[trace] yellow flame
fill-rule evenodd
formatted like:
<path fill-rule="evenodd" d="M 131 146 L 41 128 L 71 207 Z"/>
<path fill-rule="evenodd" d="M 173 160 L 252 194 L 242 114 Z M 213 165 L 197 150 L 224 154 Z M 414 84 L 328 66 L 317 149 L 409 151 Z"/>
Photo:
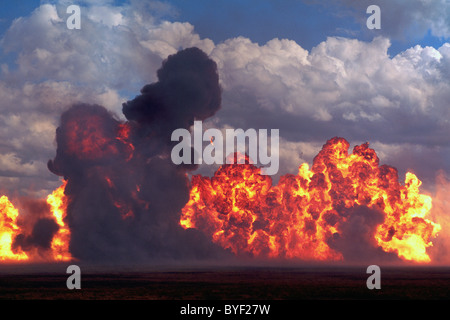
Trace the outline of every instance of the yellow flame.
<path fill-rule="evenodd" d="M 68 261 L 73 259 L 69 251 L 70 232 L 69 228 L 65 225 L 64 220 L 66 216 L 66 211 L 67 207 L 66 198 L 64 192 L 67 181 L 64 181 L 63 184 L 47 197 L 47 202 L 50 206 L 51 210 L 56 222 L 60 227 L 58 231 L 54 236 L 52 240 L 51 246 L 53 254 L 53 259 L 60 261 Z"/>
<path fill-rule="evenodd" d="M 0 198 L 0 260 L 4 261 L 11 260 L 17 261 L 18 260 L 25 260 L 29 258 L 23 251 L 13 252 L 12 248 L 13 238 L 20 230 L 16 224 L 16 220 L 19 214 L 17 209 L 13 205 L 5 195 Z"/>

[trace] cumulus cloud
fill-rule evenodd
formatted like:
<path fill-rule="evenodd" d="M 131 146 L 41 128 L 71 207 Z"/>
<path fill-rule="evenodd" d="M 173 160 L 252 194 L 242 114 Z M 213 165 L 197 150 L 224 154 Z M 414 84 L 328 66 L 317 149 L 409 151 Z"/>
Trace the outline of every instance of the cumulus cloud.
<path fill-rule="evenodd" d="M 332 136 L 344 136 L 354 144 L 366 142 L 380 142 L 380 152 L 387 151 L 387 146 L 395 146 L 394 156 L 386 157 L 404 169 L 406 155 L 415 156 L 418 161 L 407 160 L 409 170 L 415 165 L 418 171 L 428 174 L 425 179 L 434 180 L 433 172 L 440 168 L 449 169 L 448 152 L 449 142 L 448 103 L 450 85 L 447 72 L 449 45 L 445 44 L 439 48 L 415 46 L 393 57 L 388 55 L 391 40 L 379 36 L 368 42 L 345 38 L 331 37 L 308 52 L 295 42 L 283 39 L 274 39 L 263 45 L 257 44 L 246 38 L 230 39 L 216 46 L 211 55 L 218 62 L 224 93 L 224 107 L 218 114 L 222 122 L 232 127 L 278 128 L 284 140 L 292 143 L 305 142 L 322 143 Z M 288 152 L 288 148 L 281 144 L 281 154 Z M 430 156 L 436 160 L 424 162 Z"/>
<path fill-rule="evenodd" d="M 6 168 L 14 168 L 14 177 L 3 175 L 0 179 L 10 190 L 25 190 L 38 184 L 40 192 L 49 191 L 57 185 L 56 178 L 46 171 L 45 164 L 55 153 L 55 130 L 61 113 L 75 103 L 82 102 L 102 105 L 120 117 L 122 103 L 132 98 L 143 85 L 156 81 L 156 72 L 162 61 L 182 48 L 199 47 L 217 63 L 222 92 L 222 108 L 210 121 L 217 128 L 231 128 L 280 129 L 280 173 L 293 172 L 302 161 L 310 162 L 325 141 L 334 136 L 342 136 L 354 144 L 370 141 L 385 158 L 381 157 L 382 162 L 399 166 L 400 171 L 412 167 L 432 179 L 436 169 L 450 171 L 449 102 L 450 98 L 450 44 L 446 43 L 439 48 L 415 46 L 392 57 L 387 53 L 391 45 L 390 37 L 405 29 L 388 29 L 396 4 L 382 1 L 383 13 L 383 29 L 386 33 L 369 41 L 331 36 L 310 50 L 306 50 L 301 43 L 286 39 L 274 39 L 262 45 L 244 37 L 231 38 L 218 44 L 195 33 L 195 26 L 187 22 L 171 22 L 161 19 L 162 13 L 173 13 L 173 9 L 161 2 L 131 2 L 115 7 L 111 1 L 82 2 L 82 30 L 67 30 L 66 25 L 65 1 L 43 4 L 28 16 L 16 18 L 1 40 L 2 53 L 15 58 L 14 63 L 1 63 L 0 74 L 0 148 Z M 399 11 L 399 24 L 408 23 L 407 17 L 415 16 L 420 26 L 430 28 L 435 35 L 448 36 L 448 21 L 443 17 L 448 7 L 445 3 L 441 10 L 432 2 L 410 1 L 409 10 Z M 346 5 L 366 9 L 360 2 L 339 0 Z M 426 161 L 429 151 L 433 156 L 434 161 Z M 26 181 L 15 178 L 26 175 Z"/>
<path fill-rule="evenodd" d="M 298 115 L 310 117 L 318 121 L 327 121 L 345 119 L 351 122 L 362 120 L 373 122 L 379 120 L 386 120 L 388 113 L 394 110 L 416 113 L 425 113 L 436 106 L 433 101 L 448 88 L 448 83 L 442 83 L 444 63 L 440 63 L 442 56 L 439 50 L 446 51 L 446 44 L 441 49 L 414 47 L 391 59 L 387 53 L 391 41 L 385 38 L 379 37 L 370 42 L 344 38 L 329 38 L 308 52 L 292 41 L 275 39 L 262 46 L 243 38 L 232 39 L 216 46 L 212 54 L 221 69 L 223 87 L 231 91 L 240 91 L 242 97 L 253 98 L 261 109 L 272 111 L 283 111 L 290 115 Z"/>
<path fill-rule="evenodd" d="M 0 146 L 3 180 L 2 189 L 13 190 L 23 194 L 45 194 L 56 187 L 57 179 L 46 170 L 46 163 L 55 153 L 55 131 L 61 114 L 74 103 L 85 102 L 102 105 L 124 120 L 122 103 L 133 96 L 144 84 L 156 80 L 156 71 L 167 56 L 177 52 L 179 48 L 196 46 L 210 52 L 213 46 L 212 40 L 201 40 L 190 23 L 159 21 L 148 12 L 168 12 L 172 9 L 159 2 L 143 4 L 135 0 L 122 6 L 114 6 L 110 1 L 94 2 L 81 2 L 82 20 L 81 30 L 69 30 L 66 26 L 68 1 L 59 1 L 55 3 L 45 3 L 38 7 L 28 16 L 15 19 L 0 39 L 3 57 L 13 57 L 13 63 L 2 63 L 0 77 L 0 133 L 2 142 Z M 11 176 L 23 178 L 13 180 Z"/>

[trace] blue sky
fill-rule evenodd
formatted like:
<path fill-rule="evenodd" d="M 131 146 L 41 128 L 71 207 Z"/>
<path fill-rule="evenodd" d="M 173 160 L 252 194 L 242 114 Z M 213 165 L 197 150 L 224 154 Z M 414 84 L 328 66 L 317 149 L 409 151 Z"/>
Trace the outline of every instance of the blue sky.
<path fill-rule="evenodd" d="M 369 16 L 365 11 L 361 11 L 324 1 L 328 4 L 314 4 L 299 0 L 288 0 L 284 1 L 262 0 L 244 1 L 234 0 L 198 1 L 172 0 L 172 4 L 179 9 L 179 19 L 192 22 L 196 27 L 197 32 L 216 41 L 220 41 L 240 35 L 248 37 L 262 44 L 274 38 L 285 38 L 293 40 L 309 50 L 330 36 L 354 37 L 361 39 L 368 40 L 380 34 L 380 31 L 366 29 L 365 21 Z M 425 34 L 408 34 L 403 37 L 391 39 L 392 43 L 389 53 L 393 55 L 414 45 L 431 46 L 438 48 L 445 42 L 444 38 L 433 36 L 428 29 Z M 359 15 L 359 22 L 354 15 Z M 382 14 L 383 20 L 383 10 L 381 6 Z"/>
<path fill-rule="evenodd" d="M 319 3 L 314 3 L 310 1 L 294 0 L 277 1 L 271 0 L 252 0 L 248 1 L 236 0 L 201 0 L 195 1 L 173 0 L 168 2 L 177 9 L 176 19 L 191 22 L 201 36 L 210 38 L 216 42 L 220 42 L 232 37 L 245 36 L 262 45 L 273 38 L 286 38 L 295 41 L 309 50 L 330 36 L 355 37 L 361 39 L 368 40 L 380 34 L 379 30 L 366 30 L 365 20 L 370 16 L 363 10 L 356 10 L 331 1 L 323 1 Z M 431 46 L 438 48 L 445 42 L 445 38 L 434 36 L 429 29 L 425 32 L 409 33 L 401 37 L 391 38 L 392 44 L 389 53 L 393 55 L 414 45 Z M 369 3 L 377 3 L 373 1 Z"/>
<path fill-rule="evenodd" d="M 161 1 L 172 6 L 172 9 L 159 17 L 171 21 L 186 21 L 194 25 L 197 33 L 202 37 L 209 38 L 217 43 L 233 37 L 245 36 L 262 45 L 273 38 L 285 38 L 296 41 L 304 48 L 309 50 L 330 36 L 352 37 L 364 40 L 368 40 L 382 33 L 376 30 L 366 30 L 365 20 L 369 15 L 363 10 L 358 10 L 334 1 L 288 0 L 279 1 L 271 0 L 178 0 Z M 411 31 L 400 37 L 390 37 L 392 44 L 388 52 L 393 55 L 415 45 L 439 47 L 446 42 L 446 38 L 436 36 L 429 30 Z M 51 3 L 55 1 L 26 0 L 17 1 L 1 1 L 0 30 L 2 34 L 15 18 L 28 15 L 42 3 Z M 113 0 L 106 3 L 120 6 L 126 4 L 129 0 Z M 382 25 L 383 33 L 389 34 L 389 26 Z M 88 1 L 70 1 L 84 5 L 90 5 Z M 381 7 L 383 23 L 385 8 Z M 376 3 L 377 1 L 364 2 Z M 407 3 L 404 10 L 407 11 Z"/>
<path fill-rule="evenodd" d="M 39 0 L 19 1 L 15 2 L 11 1 L 1 0 L 0 23 L 0 31 L 2 35 L 14 19 L 23 15 L 27 15 L 32 12 L 35 8 L 39 6 L 40 2 Z"/>
<path fill-rule="evenodd" d="M 173 0 L 172 4 L 179 9 L 179 20 L 191 21 L 196 27 L 196 31 L 200 34 L 219 42 L 238 36 L 244 36 L 262 44 L 274 38 L 287 38 L 302 43 L 302 46 L 311 48 L 333 33 L 337 26 L 343 25 L 341 20 L 335 15 L 324 7 L 315 5 L 308 5 L 302 2 L 289 0 L 284 2 L 268 1 L 259 1 L 257 6 L 255 1 L 240 1 L 236 0 L 228 1 L 205 1 L 191 2 L 180 0 Z"/>
<path fill-rule="evenodd" d="M 286 38 L 295 41 L 309 50 L 330 36 L 355 37 L 359 39 L 369 40 L 382 32 L 375 30 L 369 31 L 364 23 L 369 16 L 364 10 L 359 10 L 331 1 L 322 1 L 318 3 L 313 1 L 291 0 L 278 1 L 272 0 L 198 0 L 194 1 L 180 0 L 166 1 L 175 8 L 177 13 L 173 18 L 179 21 L 187 21 L 193 24 L 196 30 L 201 36 L 209 38 L 216 42 L 221 42 L 229 38 L 244 36 L 262 44 L 274 38 Z M 392 44 L 389 53 L 393 55 L 414 45 L 431 46 L 438 48 L 445 42 L 445 38 L 435 36 L 428 30 L 422 30 L 415 33 L 408 33 L 401 37 L 391 38 Z M 389 26 L 382 25 L 382 30 L 389 34 Z M 378 1 L 365 1 L 369 5 Z M 384 7 L 381 7 L 383 20 Z M 404 9 L 407 10 L 407 3 Z"/>

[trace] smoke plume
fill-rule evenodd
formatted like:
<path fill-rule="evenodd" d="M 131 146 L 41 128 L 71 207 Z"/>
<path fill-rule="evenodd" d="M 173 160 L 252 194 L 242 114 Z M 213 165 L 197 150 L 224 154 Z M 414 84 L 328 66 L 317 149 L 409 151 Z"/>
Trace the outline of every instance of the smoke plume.
<path fill-rule="evenodd" d="M 216 250 L 209 240 L 196 230 L 185 230 L 179 227 L 180 211 L 188 200 L 190 187 L 187 175 L 196 166 L 176 166 L 171 162 L 170 153 L 172 145 L 171 134 L 174 129 L 181 128 L 189 129 L 195 120 L 203 120 L 214 115 L 221 105 L 221 93 L 216 65 L 201 49 L 189 48 L 168 57 L 157 72 L 158 81 L 144 86 L 140 95 L 123 104 L 123 112 L 128 121 L 122 122 L 100 105 L 76 104 L 63 114 L 56 135 L 57 146 L 56 157 L 47 163 L 50 171 L 68 180 L 65 193 L 69 200 L 66 220 L 71 231 L 70 250 L 73 257 L 85 261 L 147 261 L 153 259 L 168 259 L 209 257 Z"/>

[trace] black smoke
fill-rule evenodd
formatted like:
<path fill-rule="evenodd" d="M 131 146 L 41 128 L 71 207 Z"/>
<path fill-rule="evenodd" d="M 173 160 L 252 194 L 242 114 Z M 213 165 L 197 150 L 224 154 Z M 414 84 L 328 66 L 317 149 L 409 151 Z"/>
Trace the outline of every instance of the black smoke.
<path fill-rule="evenodd" d="M 326 242 L 330 247 L 338 252 L 340 252 L 347 263 L 365 263 L 396 262 L 401 262 L 396 254 L 386 252 L 376 243 L 375 234 L 377 226 L 383 222 L 385 218 L 384 212 L 378 209 L 365 206 L 355 206 L 350 208 L 342 208 L 340 214 L 344 215 L 348 218 L 340 224 L 340 232 L 335 234 Z"/>
<path fill-rule="evenodd" d="M 222 252 L 197 230 L 184 230 L 179 224 L 181 210 L 189 199 L 190 186 L 187 173 L 197 167 L 193 165 L 177 166 L 172 163 L 169 155 L 174 144 L 171 140 L 172 131 L 179 128 L 189 129 L 195 120 L 203 120 L 214 115 L 221 106 L 221 92 L 216 63 L 198 48 L 188 48 L 168 57 L 157 72 L 158 81 L 144 86 L 140 95 L 123 104 L 123 113 L 128 121 L 123 123 L 100 105 L 75 104 L 61 116 L 61 121 L 56 133 L 57 149 L 55 158 L 48 163 L 49 170 L 67 180 L 65 192 L 69 200 L 66 221 L 71 231 L 70 250 L 73 257 L 82 261 L 119 262 L 136 262 L 157 259 L 191 259 L 213 257 L 213 253 Z M 119 132 L 128 130 L 126 135 Z"/>
<path fill-rule="evenodd" d="M 49 205 L 47 204 L 45 200 L 27 199 L 23 199 L 20 201 L 21 205 L 20 212 L 24 212 L 25 218 L 19 219 L 18 223 L 23 233 L 18 234 L 14 239 L 12 246 L 13 251 L 33 251 L 44 258 L 50 249 L 52 240 L 54 236 L 59 230 L 59 226 L 51 216 Z"/>
<path fill-rule="evenodd" d="M 123 104 L 123 112 L 127 119 L 138 123 L 151 125 L 152 130 L 157 131 L 165 136 L 171 133 L 175 128 L 188 128 L 192 125 L 194 120 L 203 120 L 214 115 L 221 105 L 221 92 L 216 63 L 210 59 L 199 48 L 191 48 L 179 52 L 175 55 L 170 56 L 163 63 L 162 67 L 157 72 L 158 82 L 144 86 L 141 90 L 141 94 L 133 100 Z"/>

